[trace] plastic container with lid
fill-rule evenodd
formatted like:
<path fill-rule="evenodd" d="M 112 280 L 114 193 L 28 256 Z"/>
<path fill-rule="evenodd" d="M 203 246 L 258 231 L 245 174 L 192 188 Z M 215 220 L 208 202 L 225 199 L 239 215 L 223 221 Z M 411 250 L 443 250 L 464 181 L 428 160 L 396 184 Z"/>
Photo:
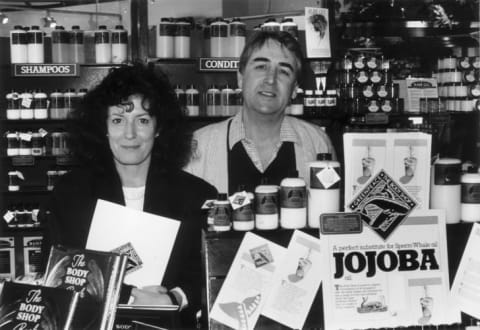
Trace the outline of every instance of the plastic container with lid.
<path fill-rule="evenodd" d="M 48 105 L 47 94 L 42 91 L 41 89 L 37 89 L 33 95 L 34 108 L 33 113 L 33 118 L 36 119 L 47 119 L 48 117 Z"/>
<path fill-rule="evenodd" d="M 66 117 L 66 113 L 64 103 L 64 96 L 60 89 L 55 89 L 50 95 L 50 118 L 53 119 L 65 119 Z"/>
<path fill-rule="evenodd" d="M 228 30 L 229 26 L 227 22 L 220 18 L 218 18 L 210 24 L 210 57 L 226 57 L 229 52 L 228 50 L 229 48 Z"/>
<path fill-rule="evenodd" d="M 18 156 L 19 154 L 19 148 L 20 144 L 19 137 L 17 132 L 9 132 L 6 134 L 7 144 L 7 148 L 6 153 L 7 151 L 7 156 Z"/>
<path fill-rule="evenodd" d="M 13 90 L 12 91 L 6 94 L 6 103 L 7 101 L 6 110 L 6 118 L 9 120 L 16 120 L 20 119 L 21 98 L 20 98 L 18 93 Z"/>
<path fill-rule="evenodd" d="M 321 153 L 317 155 L 317 160 L 313 162 L 308 163 L 309 187 L 308 210 L 308 225 L 312 228 L 319 228 L 320 224 L 319 220 L 322 213 L 330 213 L 339 211 L 340 199 L 340 163 L 332 160 L 332 155 L 329 153 Z"/>
<path fill-rule="evenodd" d="M 169 18 L 163 17 L 165 18 L 161 18 L 160 22 L 157 27 L 156 40 L 156 56 L 159 58 L 174 58 L 174 43 L 176 24 Z"/>
<path fill-rule="evenodd" d="M 280 24 L 280 30 L 283 31 L 290 33 L 294 38 L 298 40 L 299 35 L 298 30 L 298 26 L 293 20 L 293 18 L 283 18 Z"/>
<path fill-rule="evenodd" d="M 461 162 L 459 159 L 451 158 L 438 158 L 432 168 L 431 192 L 430 207 L 432 209 L 444 209 L 446 213 L 446 223 L 457 223 L 460 221 L 461 213 L 460 203 L 461 199 Z"/>
<path fill-rule="evenodd" d="M 98 29 L 94 32 L 95 44 L 95 63 L 102 64 L 111 63 L 112 59 L 112 51 L 110 33 L 105 25 L 100 25 Z"/>
<path fill-rule="evenodd" d="M 32 133 L 30 132 L 24 133 L 26 132 L 20 132 L 19 135 L 19 155 L 21 156 L 25 156 L 32 155 Z"/>
<path fill-rule="evenodd" d="M 247 198 L 250 202 L 241 204 L 244 205 L 233 210 L 232 217 L 233 229 L 237 231 L 247 231 L 255 229 L 255 219 L 253 203 L 254 203 L 254 194 L 251 192 L 245 192 L 245 185 L 240 185 L 237 190 L 235 198 Z"/>
<path fill-rule="evenodd" d="M 112 58 L 112 63 L 118 64 L 127 62 L 128 52 L 128 32 L 124 29 L 123 25 L 116 25 L 115 28 L 111 32 L 111 36 Z"/>
<path fill-rule="evenodd" d="M 34 156 L 40 156 L 44 154 L 44 147 L 43 138 L 41 134 L 37 132 L 33 132 L 31 136 L 31 154 Z"/>
<path fill-rule="evenodd" d="M 469 171 L 461 176 L 461 220 L 467 222 L 480 222 L 480 173 L 478 173 L 477 168 L 475 167 Z"/>
<path fill-rule="evenodd" d="M 221 103 L 222 109 L 221 111 L 223 116 L 231 116 L 235 114 L 236 107 L 235 92 L 228 84 L 221 90 Z"/>
<path fill-rule="evenodd" d="M 278 186 L 265 183 L 263 183 L 255 188 L 255 203 L 254 201 L 255 209 L 255 225 L 256 229 L 261 230 L 272 230 L 277 229 L 279 224 L 278 201 Z"/>
<path fill-rule="evenodd" d="M 294 173 L 292 173 L 282 180 L 280 184 L 280 224 L 281 228 L 290 229 L 305 228 L 307 223 L 307 195 L 306 184 L 304 180 L 298 177 L 298 170 Z"/>
<path fill-rule="evenodd" d="M 221 98 L 221 91 L 215 86 L 217 85 L 212 84 L 206 92 L 206 115 L 209 116 L 218 116 L 222 115 Z"/>
<path fill-rule="evenodd" d="M 189 58 L 190 56 L 191 29 L 192 29 L 190 22 L 186 19 L 179 19 L 176 23 L 175 31 L 174 44 L 174 58 Z"/>
<path fill-rule="evenodd" d="M 232 57 L 239 58 L 244 47 L 246 39 L 246 24 L 238 18 L 234 18 L 229 24 L 229 54 L 228 56 Z"/>
<path fill-rule="evenodd" d="M 33 113 L 34 115 L 33 109 L 34 105 L 33 100 L 33 91 L 29 90 L 27 90 L 20 94 L 21 102 L 20 115 L 20 119 L 24 119 L 26 120 L 33 119 Z"/>
<path fill-rule="evenodd" d="M 231 206 L 226 193 L 219 193 L 217 199 L 214 203 L 213 220 L 213 231 L 229 231 L 232 225 L 231 220 Z"/>
<path fill-rule="evenodd" d="M 70 34 L 70 53 L 71 59 L 73 63 L 85 63 L 85 58 L 84 35 L 84 31 L 82 31 L 78 25 L 73 25 Z"/>
<path fill-rule="evenodd" d="M 186 115 L 189 116 L 199 116 L 200 112 L 200 108 L 199 93 L 198 89 L 196 89 L 194 85 L 190 84 L 186 90 L 185 92 L 186 104 Z"/>
<path fill-rule="evenodd" d="M 11 63 L 27 63 L 28 59 L 28 45 L 27 34 L 21 25 L 15 25 L 13 30 L 10 31 L 10 59 Z"/>
<path fill-rule="evenodd" d="M 69 33 L 65 30 L 63 26 L 57 25 L 51 34 L 52 46 L 52 63 L 66 63 L 70 62 L 71 58 L 70 51 L 70 46 Z"/>
<path fill-rule="evenodd" d="M 27 33 L 27 37 L 28 43 L 27 45 L 28 63 L 44 63 L 44 33 L 40 30 L 39 26 L 34 25 Z"/>

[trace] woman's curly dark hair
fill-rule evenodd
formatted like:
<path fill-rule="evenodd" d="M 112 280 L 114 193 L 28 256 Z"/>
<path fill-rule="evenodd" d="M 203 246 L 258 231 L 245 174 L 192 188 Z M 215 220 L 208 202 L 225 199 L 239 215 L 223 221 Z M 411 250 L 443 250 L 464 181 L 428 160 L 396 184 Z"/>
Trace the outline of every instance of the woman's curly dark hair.
<path fill-rule="evenodd" d="M 158 165 L 165 169 L 178 169 L 186 165 L 190 157 L 192 136 L 191 132 L 186 129 L 183 114 L 172 87 L 166 75 L 159 70 L 154 70 L 141 63 L 136 63 L 132 65 L 113 69 L 99 84 L 86 94 L 83 99 L 72 113 L 69 127 L 71 147 L 75 155 L 81 163 L 99 170 L 110 168 L 113 163 L 113 155 L 108 142 L 107 129 L 108 107 L 122 103 L 131 95 L 138 94 L 143 96 L 144 101 L 148 101 L 149 106 L 146 110 L 152 117 L 156 118 L 158 135 L 155 140 L 152 152 L 152 159 L 158 160 Z"/>

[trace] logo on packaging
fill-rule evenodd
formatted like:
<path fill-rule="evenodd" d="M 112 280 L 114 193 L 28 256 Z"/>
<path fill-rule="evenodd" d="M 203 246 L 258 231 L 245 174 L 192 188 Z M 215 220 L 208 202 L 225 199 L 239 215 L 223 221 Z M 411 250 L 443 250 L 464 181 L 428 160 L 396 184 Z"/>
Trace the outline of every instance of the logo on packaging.
<path fill-rule="evenodd" d="M 128 259 L 125 274 L 127 275 L 134 272 L 139 269 L 143 268 L 143 262 L 131 243 L 129 242 L 111 251 L 113 252 L 126 255 Z"/>

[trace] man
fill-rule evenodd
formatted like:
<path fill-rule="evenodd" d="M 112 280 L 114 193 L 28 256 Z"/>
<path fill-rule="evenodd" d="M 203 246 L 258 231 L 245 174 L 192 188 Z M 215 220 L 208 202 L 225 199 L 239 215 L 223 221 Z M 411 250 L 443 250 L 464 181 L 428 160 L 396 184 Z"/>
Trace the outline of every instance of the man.
<path fill-rule="evenodd" d="M 295 97 L 302 70 L 303 55 L 299 43 L 287 32 L 262 32 L 255 33 L 246 45 L 240 57 L 239 70 L 237 74 L 238 84 L 242 89 L 244 102 L 242 109 L 237 115 L 225 121 L 206 126 L 196 131 L 194 135 L 195 150 L 187 170 L 214 185 L 219 191 L 233 194 L 241 184 L 250 192 L 267 177 L 269 184 L 277 184 L 294 171 L 298 171 L 301 178 L 307 176 L 306 163 L 315 160 L 317 153 L 334 153 L 332 143 L 324 131 L 319 127 L 298 119 L 285 115 L 285 110 L 291 99 Z"/>

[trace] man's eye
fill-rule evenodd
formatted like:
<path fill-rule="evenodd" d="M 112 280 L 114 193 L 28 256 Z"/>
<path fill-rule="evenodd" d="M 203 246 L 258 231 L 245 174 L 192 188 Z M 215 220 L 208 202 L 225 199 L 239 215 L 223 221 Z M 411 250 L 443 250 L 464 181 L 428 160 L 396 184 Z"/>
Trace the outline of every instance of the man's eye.
<path fill-rule="evenodd" d="M 255 67 L 255 69 L 259 70 L 263 70 L 266 69 L 266 65 L 264 64 L 257 64 Z"/>
<path fill-rule="evenodd" d="M 289 77 L 291 76 L 291 71 L 287 69 L 282 69 L 280 70 L 281 74 L 285 75 Z"/>

